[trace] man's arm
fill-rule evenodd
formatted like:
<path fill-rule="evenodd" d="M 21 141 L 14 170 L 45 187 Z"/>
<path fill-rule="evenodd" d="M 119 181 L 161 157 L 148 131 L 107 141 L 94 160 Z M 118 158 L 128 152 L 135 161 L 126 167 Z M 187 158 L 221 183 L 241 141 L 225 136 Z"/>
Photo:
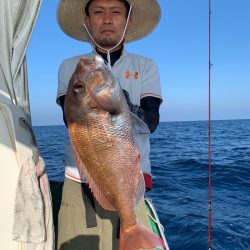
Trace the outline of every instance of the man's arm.
<path fill-rule="evenodd" d="M 63 115 L 63 120 L 66 126 L 67 127 L 68 127 L 67 124 L 67 122 L 64 111 L 64 107 L 65 95 L 63 95 L 58 98 L 59 100 L 60 105 L 62 109 Z"/>
<path fill-rule="evenodd" d="M 159 114 L 159 110 L 161 102 L 161 99 L 156 97 L 148 96 L 143 98 L 142 98 L 140 102 L 142 113 L 143 120 L 147 125 L 151 133 L 153 133 L 157 127 L 159 123 L 159 119 L 160 115 Z"/>

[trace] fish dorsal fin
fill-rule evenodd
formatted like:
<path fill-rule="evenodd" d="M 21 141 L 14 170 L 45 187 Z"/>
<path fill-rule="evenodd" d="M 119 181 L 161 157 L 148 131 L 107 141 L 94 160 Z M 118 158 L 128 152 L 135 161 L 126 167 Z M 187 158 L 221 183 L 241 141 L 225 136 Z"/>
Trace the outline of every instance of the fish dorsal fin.
<path fill-rule="evenodd" d="M 109 202 L 95 182 L 91 176 L 85 165 L 82 160 L 77 150 L 74 146 L 72 142 L 71 143 L 74 154 L 75 159 L 77 167 L 79 171 L 80 175 L 84 175 L 89 186 L 95 198 L 102 207 L 107 210 L 114 211 L 115 211 L 115 209 L 113 205 Z"/>

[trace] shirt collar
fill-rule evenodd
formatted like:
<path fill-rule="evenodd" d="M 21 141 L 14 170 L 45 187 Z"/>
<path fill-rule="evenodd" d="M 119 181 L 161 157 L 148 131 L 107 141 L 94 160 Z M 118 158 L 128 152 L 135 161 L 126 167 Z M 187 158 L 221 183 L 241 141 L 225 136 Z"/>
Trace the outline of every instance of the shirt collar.
<path fill-rule="evenodd" d="M 119 62 L 125 57 L 127 53 L 125 49 L 124 50 L 124 46 L 121 50 L 116 50 L 118 51 L 111 52 L 110 57 L 111 55 L 111 59 L 112 69 L 113 67 L 118 62 Z M 91 54 L 94 56 L 95 55 L 99 55 L 103 58 L 106 63 L 107 63 L 107 58 L 106 53 L 98 52 L 94 49 Z"/>

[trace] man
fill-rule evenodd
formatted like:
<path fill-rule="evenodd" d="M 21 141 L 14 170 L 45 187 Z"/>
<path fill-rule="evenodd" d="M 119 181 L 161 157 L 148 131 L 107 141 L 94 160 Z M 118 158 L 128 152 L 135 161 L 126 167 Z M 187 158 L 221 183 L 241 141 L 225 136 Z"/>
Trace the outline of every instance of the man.
<path fill-rule="evenodd" d="M 140 118 L 144 128 L 134 132 L 135 140 L 141 156 L 141 166 L 144 173 L 146 189 L 152 189 L 151 167 L 149 157 L 150 146 L 149 137 L 150 132 L 154 132 L 159 122 L 159 107 L 162 101 L 159 76 L 157 68 L 153 61 L 145 57 L 128 53 L 124 49 L 124 43 L 133 41 L 144 37 L 154 29 L 160 18 L 160 8 L 156 0 L 146 0 L 142 1 L 134 0 L 127 1 L 123 0 L 61 0 L 58 7 L 58 22 L 63 31 L 70 36 L 76 39 L 92 43 L 94 50 L 85 56 L 92 57 L 96 54 L 100 54 L 117 78 L 125 94 L 130 110 Z M 84 181 L 80 177 L 74 162 L 70 145 L 66 152 L 66 167 L 62 203 L 59 215 L 58 234 L 58 249 L 99 249 L 110 250 L 119 249 L 119 221 L 116 213 L 102 209 L 93 197 Z M 64 110 L 64 100 L 69 81 L 82 55 L 64 60 L 60 66 L 57 98 L 57 102 Z M 148 226 L 147 214 L 142 200 L 137 207 L 137 214 L 139 221 Z M 65 125 L 67 124 L 64 116 Z"/>

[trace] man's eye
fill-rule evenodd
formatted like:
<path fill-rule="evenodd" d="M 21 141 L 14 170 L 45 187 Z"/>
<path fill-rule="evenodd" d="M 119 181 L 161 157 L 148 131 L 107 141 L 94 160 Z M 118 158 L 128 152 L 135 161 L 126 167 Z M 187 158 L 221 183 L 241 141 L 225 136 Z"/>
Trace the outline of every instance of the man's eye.
<path fill-rule="evenodd" d="M 103 11 L 95 11 L 94 14 L 98 15 L 103 13 Z"/>

